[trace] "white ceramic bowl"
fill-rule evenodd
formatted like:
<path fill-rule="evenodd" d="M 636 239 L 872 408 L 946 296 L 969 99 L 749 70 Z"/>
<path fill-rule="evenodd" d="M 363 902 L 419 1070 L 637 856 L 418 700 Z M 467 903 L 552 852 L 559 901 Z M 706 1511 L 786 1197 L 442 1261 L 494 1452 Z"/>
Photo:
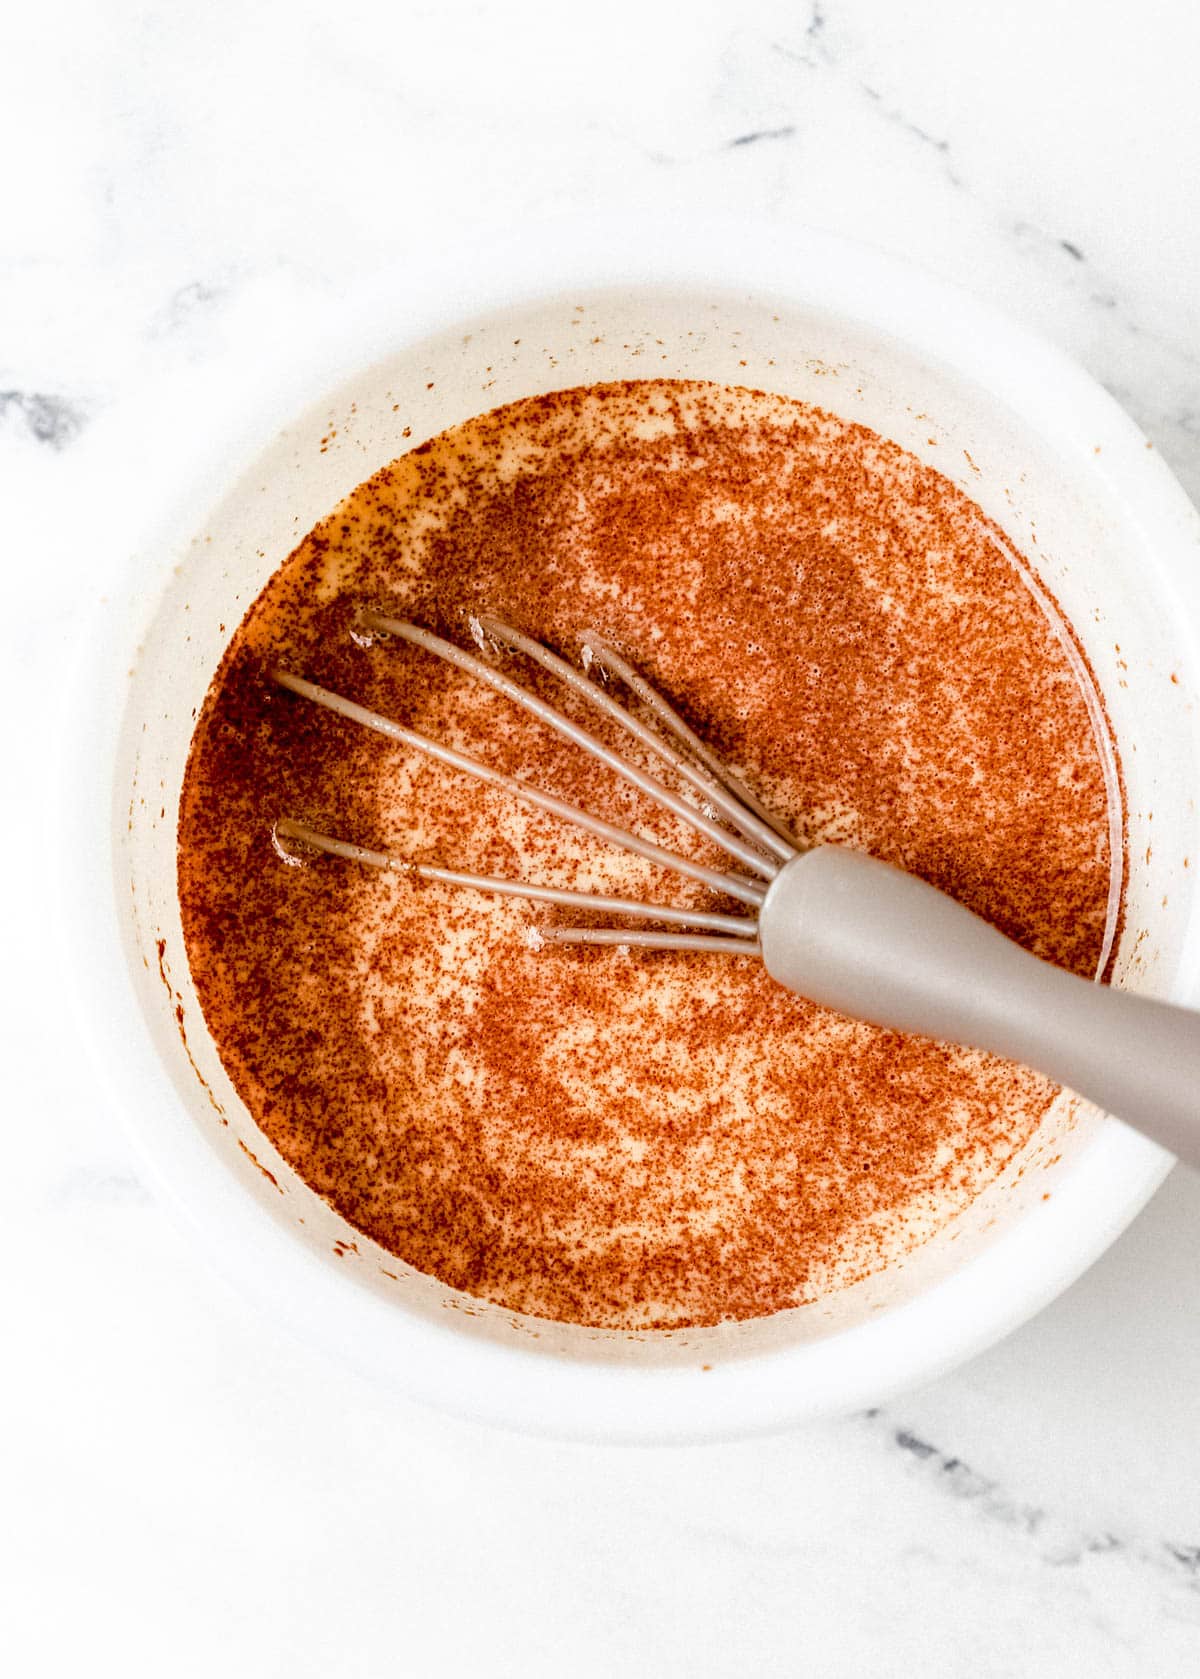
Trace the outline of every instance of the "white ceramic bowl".
<path fill-rule="evenodd" d="M 289 364 L 224 395 L 225 436 L 202 467 L 198 431 L 178 434 L 178 458 L 195 480 L 137 554 L 91 681 L 75 829 L 95 842 L 73 864 L 85 1024 L 105 1080 L 153 1175 L 213 1258 L 266 1312 L 415 1397 L 515 1427 L 610 1440 L 687 1440 L 749 1433 L 860 1405 L 944 1370 L 1026 1319 L 1090 1264 L 1148 1198 L 1170 1165 L 1160 1149 L 1064 1097 L 1020 1156 L 968 1211 L 898 1267 L 818 1304 L 747 1325 L 640 1337 L 554 1326 L 468 1299 L 407 1268 L 348 1227 L 295 1176 L 253 1125 L 218 1061 L 191 987 L 176 908 L 174 846 L 178 795 L 194 717 L 225 644 L 264 581 L 304 532 L 357 483 L 395 455 L 462 418 L 529 393 L 607 379 L 665 375 L 753 384 L 811 400 L 876 428 L 945 472 L 1000 522 L 1061 602 L 1085 645 L 1112 718 L 1126 777 L 1129 873 L 1117 982 L 1181 1000 L 1200 999 L 1198 741 L 1192 699 L 1200 682 L 1200 522 L 1170 474 L 1119 408 L 1071 362 L 957 291 L 862 248 L 775 227 L 586 225 L 430 265 L 394 283 L 320 346 L 294 345 Z M 228 415 L 251 415 L 228 438 Z"/>

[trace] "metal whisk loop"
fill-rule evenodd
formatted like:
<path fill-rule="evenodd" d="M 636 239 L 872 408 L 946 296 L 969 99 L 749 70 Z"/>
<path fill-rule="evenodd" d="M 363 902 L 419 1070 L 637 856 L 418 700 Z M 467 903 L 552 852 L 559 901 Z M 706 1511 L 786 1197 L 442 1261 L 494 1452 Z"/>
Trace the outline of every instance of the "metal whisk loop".
<path fill-rule="evenodd" d="M 704 761 L 703 769 L 677 750 L 670 739 L 648 727 L 579 670 L 534 639 L 494 617 L 483 615 L 472 621 L 486 637 L 535 661 L 662 759 L 707 799 L 738 830 L 784 863 L 795 854 L 796 848 L 778 833 L 772 823 L 761 820 L 748 806 L 748 796 L 673 710 L 640 675 L 598 642 L 594 647 L 607 657 L 595 659 L 604 668 L 613 668 L 654 711 L 656 716 Z"/>
<path fill-rule="evenodd" d="M 584 638 L 585 671 L 581 672 L 533 638 L 489 615 L 471 621 L 473 634 L 530 658 L 668 764 L 735 829 L 735 833 L 666 788 L 544 700 L 483 660 L 420 626 L 363 609 L 358 620 L 364 628 L 411 643 L 449 663 L 498 692 L 599 761 L 769 882 L 800 849 L 785 829 L 700 740 L 669 703 L 622 656 L 593 634 Z M 536 935 L 544 942 L 761 955 L 757 917 L 655 905 L 611 895 L 562 889 L 414 862 L 325 834 L 292 818 L 275 824 L 276 843 L 290 841 L 367 866 L 485 892 L 663 923 L 686 931 L 583 927 L 549 927 Z M 595 836 L 744 903 L 757 912 L 767 891 L 759 881 L 699 864 L 409 728 L 302 677 L 277 668 L 270 673 L 281 686 L 325 708 L 573 824 Z M 591 662 L 619 679 L 648 709 L 663 733 L 657 732 L 587 678 Z"/>
<path fill-rule="evenodd" d="M 656 905 L 609 895 L 541 886 L 500 877 L 486 876 L 408 861 L 392 853 L 381 852 L 329 836 L 293 819 L 282 819 L 275 826 L 276 837 L 382 871 L 395 872 L 424 880 L 453 885 L 504 896 L 515 896 L 539 902 L 594 911 L 662 921 L 672 925 L 708 930 L 750 940 L 757 938 L 757 920 L 749 917 Z"/>
<path fill-rule="evenodd" d="M 669 933 L 611 928 L 550 927 L 542 930 L 541 937 L 546 944 L 603 946 L 691 952 L 714 952 L 761 957 L 761 947 L 757 939 L 739 939 L 701 934 Z"/>
<path fill-rule="evenodd" d="M 493 688 L 596 759 L 735 858 L 740 863 L 769 880 L 778 872 L 778 863 L 764 857 L 759 850 L 696 809 L 690 802 L 675 794 L 543 700 L 480 659 L 422 627 L 367 610 L 359 618 L 364 627 L 417 645 Z M 779 847 L 778 836 L 770 835 L 774 847 Z M 793 854 L 790 848 L 780 862 Z"/>
<path fill-rule="evenodd" d="M 663 728 L 682 741 L 732 799 L 735 807 L 741 810 L 743 821 L 748 810 L 761 820 L 760 826 L 770 830 L 767 840 L 775 855 L 786 861 L 804 849 L 787 828 L 724 764 L 658 691 L 611 646 L 593 633 L 589 632 L 584 635 L 584 656 L 586 665 L 595 664 L 624 683 L 649 709 Z"/>
<path fill-rule="evenodd" d="M 512 777 L 306 679 L 276 667 L 270 674 L 279 685 L 321 706 L 397 742 L 424 753 L 450 767 L 505 790 L 518 799 L 579 826 L 599 838 L 702 883 L 715 892 L 730 895 L 757 908 L 765 896 L 763 888 L 745 877 L 713 869 L 659 846 L 623 828 L 610 824 L 569 802 L 546 793 L 519 778 Z M 763 859 L 753 854 L 760 868 L 766 868 Z"/>

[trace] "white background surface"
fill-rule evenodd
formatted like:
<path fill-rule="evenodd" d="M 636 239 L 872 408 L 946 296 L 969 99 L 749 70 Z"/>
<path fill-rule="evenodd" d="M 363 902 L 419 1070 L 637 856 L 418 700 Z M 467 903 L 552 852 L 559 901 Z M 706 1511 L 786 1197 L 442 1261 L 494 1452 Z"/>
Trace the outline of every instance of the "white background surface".
<path fill-rule="evenodd" d="M 145 1190 L 62 1025 L 62 951 L 46 935 L 56 883 L 48 840 L 64 686 L 104 587 L 97 555 L 121 546 L 161 397 L 209 385 L 260 340 L 320 332 L 359 284 L 458 235 L 570 210 L 743 211 L 865 236 L 966 284 L 1072 350 L 1130 409 L 1196 497 L 1200 491 L 1200 13 L 1184 0 L 1124 4 L 1026 0 L 985 8 L 944 0 L 565 5 L 214 0 L 179 7 L 44 0 L 5 20 L 0 136 L 0 473 L 6 908 L 2 986 L 5 1169 L 0 1179 L 0 1634 L 14 1675 L 656 1675 L 1181 1676 L 1200 1670 L 1200 1179 L 1178 1171 L 1135 1226 L 1084 1280 L 1030 1326 L 952 1377 L 881 1410 L 763 1442 L 705 1449 L 604 1451 L 508 1438 L 406 1407 L 282 1337 L 218 1284 Z M 127 437 L 127 472 L 100 475 L 96 438 Z"/>

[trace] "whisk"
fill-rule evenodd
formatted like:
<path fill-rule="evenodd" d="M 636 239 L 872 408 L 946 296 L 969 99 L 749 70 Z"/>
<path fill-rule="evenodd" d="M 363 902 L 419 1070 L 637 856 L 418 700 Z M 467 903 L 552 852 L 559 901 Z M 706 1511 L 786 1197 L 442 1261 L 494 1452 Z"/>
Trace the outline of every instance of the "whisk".
<path fill-rule="evenodd" d="M 478 649 L 524 656 L 559 681 L 665 764 L 693 796 L 675 792 L 492 663 L 418 625 L 364 609 L 359 615 L 360 634 L 412 643 L 499 693 L 604 765 L 721 849 L 736 867 L 716 868 L 676 853 L 282 668 L 270 674 L 284 689 L 690 879 L 743 906 L 740 914 L 673 907 L 415 863 L 324 833 L 289 817 L 276 823 L 276 838 L 381 870 L 655 925 L 552 926 L 535 935 L 537 944 L 604 945 L 761 959 L 771 978 L 817 1004 L 888 1029 L 946 1040 L 1024 1063 L 1139 1128 L 1175 1153 L 1200 1166 L 1200 1013 L 1087 981 L 1033 956 L 953 899 L 918 878 L 862 853 L 834 845 L 803 846 L 701 740 L 671 704 L 607 641 L 590 633 L 582 639 L 582 669 L 515 627 L 486 614 L 469 622 Z M 593 679 L 596 670 L 623 687 L 642 709 L 640 716 Z"/>

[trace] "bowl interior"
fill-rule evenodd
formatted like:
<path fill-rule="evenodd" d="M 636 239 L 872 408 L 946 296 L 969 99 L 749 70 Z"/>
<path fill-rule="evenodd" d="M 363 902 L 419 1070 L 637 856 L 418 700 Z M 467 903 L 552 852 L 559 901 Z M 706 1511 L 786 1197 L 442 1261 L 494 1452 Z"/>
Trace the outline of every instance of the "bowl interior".
<path fill-rule="evenodd" d="M 216 665 L 248 605 L 301 536 L 359 482 L 403 451 L 468 416 L 530 394 L 604 380 L 669 376 L 751 385 L 808 400 L 882 432 L 954 480 L 1002 527 L 1061 606 L 1085 649 L 1115 732 L 1124 777 L 1127 832 L 1126 916 L 1115 967 L 1115 983 L 1170 995 L 1180 982 L 1200 851 L 1190 790 L 1197 782 L 1191 699 L 1200 675 L 1166 576 L 1079 439 L 1045 434 L 955 367 L 841 312 L 776 297 L 661 285 L 573 290 L 482 315 L 365 364 L 275 436 L 224 491 L 166 567 L 169 575 L 129 682 L 112 818 L 122 936 L 142 1015 L 188 1117 L 226 1167 L 231 1194 L 250 1201 L 344 1283 L 390 1302 L 397 1324 L 414 1316 L 453 1323 L 465 1336 L 586 1362 L 650 1365 L 726 1361 L 829 1338 L 914 1299 L 1038 1211 L 1111 1122 L 1063 1096 L 1020 1154 L 966 1212 L 890 1270 L 818 1303 L 756 1322 L 649 1336 L 592 1331 L 529 1320 L 455 1292 L 409 1268 L 350 1228 L 295 1175 L 254 1125 L 221 1066 L 190 981 L 176 899 L 174 850 L 179 793 L 193 725 Z"/>

